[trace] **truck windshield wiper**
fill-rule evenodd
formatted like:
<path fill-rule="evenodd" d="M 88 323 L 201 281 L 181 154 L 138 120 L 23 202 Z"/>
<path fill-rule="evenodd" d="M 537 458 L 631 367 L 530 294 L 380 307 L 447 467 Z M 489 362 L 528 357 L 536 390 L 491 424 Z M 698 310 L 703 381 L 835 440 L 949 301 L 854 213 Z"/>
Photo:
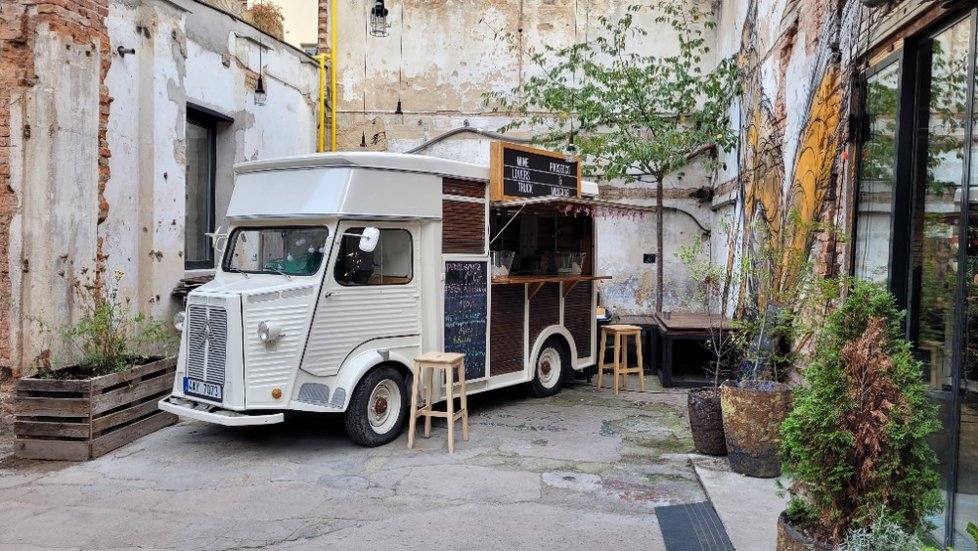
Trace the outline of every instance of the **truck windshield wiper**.
<path fill-rule="evenodd" d="M 269 267 L 265 268 L 280 275 L 285 276 L 290 281 L 294 278 L 289 274 L 282 270 L 271 267 Z"/>

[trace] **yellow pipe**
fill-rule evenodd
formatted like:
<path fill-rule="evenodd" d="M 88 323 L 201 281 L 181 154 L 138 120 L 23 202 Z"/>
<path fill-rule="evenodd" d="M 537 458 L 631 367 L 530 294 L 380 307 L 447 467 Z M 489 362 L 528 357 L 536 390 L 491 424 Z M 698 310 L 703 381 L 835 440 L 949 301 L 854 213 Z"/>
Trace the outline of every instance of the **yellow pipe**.
<path fill-rule="evenodd" d="M 317 152 L 325 152 L 325 95 L 326 91 L 325 80 L 325 67 L 326 59 L 330 56 L 327 54 L 322 54 L 315 56 L 319 63 L 319 98 L 317 144 Z"/>
<path fill-rule="evenodd" d="M 336 117 L 336 59 L 335 54 L 337 46 L 336 23 L 336 0 L 331 0 L 329 16 L 330 20 L 330 36 L 331 44 L 329 53 L 320 54 L 314 57 L 319 63 L 319 99 L 317 145 L 317 152 L 325 152 L 325 99 L 326 95 L 325 76 L 325 61 L 330 60 L 330 151 L 336 151 L 336 134 L 337 130 Z"/>
<path fill-rule="evenodd" d="M 330 136 L 331 151 L 336 151 L 337 144 L 336 142 L 337 124 L 336 120 L 337 102 L 337 80 L 336 76 L 337 54 L 337 17 L 336 0 L 331 0 L 330 15 L 330 37 L 331 41 L 330 52 L 331 63 L 330 67 L 331 89 L 330 93 L 331 103 L 330 109 L 331 113 Z"/>

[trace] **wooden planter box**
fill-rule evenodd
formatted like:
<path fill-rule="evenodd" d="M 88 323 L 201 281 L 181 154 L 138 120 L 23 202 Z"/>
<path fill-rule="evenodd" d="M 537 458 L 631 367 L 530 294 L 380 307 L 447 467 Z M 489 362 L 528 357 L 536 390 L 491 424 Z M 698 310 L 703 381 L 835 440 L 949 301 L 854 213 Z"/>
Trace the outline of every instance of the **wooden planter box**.
<path fill-rule="evenodd" d="M 177 421 L 177 416 L 158 410 L 157 401 L 171 393 L 177 358 L 164 358 L 127 371 L 83 380 L 61 380 L 24 378 L 17 381 L 14 401 L 15 421 L 15 455 L 22 458 L 58 460 L 86 460 L 100 456 Z"/>

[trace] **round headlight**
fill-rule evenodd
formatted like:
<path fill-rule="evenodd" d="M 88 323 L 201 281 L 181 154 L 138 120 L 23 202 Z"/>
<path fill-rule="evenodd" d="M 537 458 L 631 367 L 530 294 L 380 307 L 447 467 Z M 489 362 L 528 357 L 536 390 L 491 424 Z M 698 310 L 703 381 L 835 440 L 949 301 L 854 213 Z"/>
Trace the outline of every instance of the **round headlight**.
<path fill-rule="evenodd" d="M 258 330 L 258 336 L 261 341 L 266 344 L 274 341 L 279 338 L 282 334 L 281 328 L 275 324 L 263 321 L 259 323 Z"/>
<path fill-rule="evenodd" d="M 178 331 L 182 331 L 184 327 L 185 323 L 186 315 L 184 311 L 181 311 L 174 315 L 173 322 L 174 326 Z"/>

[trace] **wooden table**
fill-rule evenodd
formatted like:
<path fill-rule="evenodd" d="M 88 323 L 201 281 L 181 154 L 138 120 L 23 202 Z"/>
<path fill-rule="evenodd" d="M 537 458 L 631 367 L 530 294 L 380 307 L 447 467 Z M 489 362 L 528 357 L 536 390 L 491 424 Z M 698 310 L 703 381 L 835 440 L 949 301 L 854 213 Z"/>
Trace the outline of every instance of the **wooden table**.
<path fill-rule="evenodd" d="M 656 363 L 659 368 L 659 377 L 663 387 L 682 386 L 695 386 L 709 383 L 710 375 L 705 366 L 693 373 L 675 374 L 674 349 L 676 341 L 689 341 L 703 343 L 709 340 L 716 331 L 725 331 L 730 329 L 730 319 L 716 315 L 682 312 L 658 312 L 654 316 L 656 322 L 657 334 L 654 344 Z"/>

